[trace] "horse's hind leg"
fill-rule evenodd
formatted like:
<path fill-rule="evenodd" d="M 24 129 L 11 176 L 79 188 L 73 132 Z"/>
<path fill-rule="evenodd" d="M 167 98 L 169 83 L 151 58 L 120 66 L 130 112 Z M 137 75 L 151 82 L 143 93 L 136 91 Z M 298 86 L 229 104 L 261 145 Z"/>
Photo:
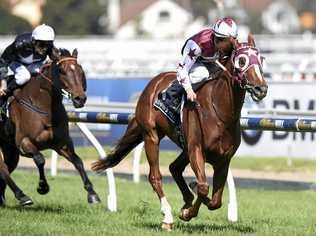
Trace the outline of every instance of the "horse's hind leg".
<path fill-rule="evenodd" d="M 78 171 L 81 177 L 84 184 L 84 187 L 88 193 L 88 202 L 91 203 L 97 203 L 101 202 L 100 198 L 94 190 L 93 186 L 87 175 L 82 161 L 79 156 L 75 153 L 72 141 L 70 140 L 69 140 L 66 145 L 61 148 L 57 149 L 55 149 L 56 152 L 63 156 L 73 164 Z"/>
<path fill-rule="evenodd" d="M 194 199 L 194 195 L 191 192 L 183 177 L 183 172 L 185 168 L 189 163 L 189 159 L 186 153 L 182 152 L 177 158 L 176 160 L 169 165 L 169 169 L 181 192 L 183 196 L 184 203 L 185 203 L 182 209 L 186 209 L 192 206 L 192 203 Z"/>
<path fill-rule="evenodd" d="M 23 151 L 27 156 L 31 156 L 38 169 L 39 173 L 39 184 L 37 188 L 37 192 L 40 194 L 46 194 L 50 191 L 49 186 L 46 179 L 44 167 L 45 165 L 45 159 L 43 155 L 39 152 L 37 147 L 31 142 L 29 138 L 25 137 L 27 138 L 23 138 L 23 139 L 20 146 Z"/>
<path fill-rule="evenodd" d="M 11 177 L 10 174 L 16 167 L 19 159 L 19 153 L 17 149 L 15 148 L 8 148 L 4 147 L 2 148 L 3 154 L 3 160 L 0 156 L 0 206 L 5 204 L 5 189 L 7 184 L 13 192 L 16 198 L 22 206 L 29 205 L 33 204 L 33 201 L 26 195 L 23 192 L 15 183 Z M 5 162 L 6 160 L 7 164 Z"/>
<path fill-rule="evenodd" d="M 164 217 L 162 224 L 162 229 L 169 231 L 173 228 L 173 218 L 171 210 L 171 207 L 168 202 L 162 189 L 162 178 L 161 173 L 159 167 L 159 138 L 156 132 L 152 131 L 147 134 L 144 137 L 146 155 L 150 166 L 149 181 L 151 184 L 154 190 L 157 194 L 160 200 L 161 206 L 161 212 L 163 213 Z"/>
<path fill-rule="evenodd" d="M 1 176 L 0 181 L 0 207 L 5 205 L 5 194 L 6 184 L 2 178 Z M 1 170 L 0 170 L 1 173 L 3 171 Z"/>

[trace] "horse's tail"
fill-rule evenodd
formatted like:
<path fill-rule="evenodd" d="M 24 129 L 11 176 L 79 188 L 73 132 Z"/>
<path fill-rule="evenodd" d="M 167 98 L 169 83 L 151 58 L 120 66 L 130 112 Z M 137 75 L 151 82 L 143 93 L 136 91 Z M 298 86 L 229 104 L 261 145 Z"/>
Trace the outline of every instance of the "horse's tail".
<path fill-rule="evenodd" d="M 142 131 L 135 118 L 133 118 L 129 123 L 126 131 L 124 135 L 118 142 L 118 143 L 113 151 L 104 159 L 99 160 L 93 163 L 91 167 L 93 171 L 101 171 L 115 166 L 126 157 L 128 153 L 140 143 L 143 141 Z"/>

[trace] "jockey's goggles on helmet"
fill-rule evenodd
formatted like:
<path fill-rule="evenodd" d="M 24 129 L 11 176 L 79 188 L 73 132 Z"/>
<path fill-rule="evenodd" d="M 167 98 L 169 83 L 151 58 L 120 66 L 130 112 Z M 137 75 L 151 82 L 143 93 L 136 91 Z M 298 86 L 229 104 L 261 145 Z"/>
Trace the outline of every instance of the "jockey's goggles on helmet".
<path fill-rule="evenodd" d="M 53 42 L 51 41 L 45 41 L 35 40 L 35 46 L 42 48 L 49 48 L 53 46 Z"/>
<path fill-rule="evenodd" d="M 216 42 L 221 42 L 225 41 L 227 37 L 219 37 L 215 35 L 214 38 Z"/>

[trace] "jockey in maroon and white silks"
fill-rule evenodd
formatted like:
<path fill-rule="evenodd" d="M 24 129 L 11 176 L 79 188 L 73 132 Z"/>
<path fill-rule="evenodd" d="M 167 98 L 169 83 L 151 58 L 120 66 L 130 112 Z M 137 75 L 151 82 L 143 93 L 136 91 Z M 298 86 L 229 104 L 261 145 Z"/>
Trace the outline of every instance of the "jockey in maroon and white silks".
<path fill-rule="evenodd" d="M 188 39 L 184 45 L 182 49 L 182 58 L 177 68 L 177 80 L 182 86 L 186 92 L 188 100 L 195 101 L 196 95 L 192 88 L 192 84 L 199 82 L 204 78 L 209 76 L 209 72 L 202 61 L 214 62 L 217 59 L 219 59 L 226 55 L 231 53 L 232 48 L 230 40 L 229 41 L 230 37 L 237 38 L 237 26 L 235 22 L 230 18 L 224 18 L 217 21 L 212 28 L 203 30 Z"/>

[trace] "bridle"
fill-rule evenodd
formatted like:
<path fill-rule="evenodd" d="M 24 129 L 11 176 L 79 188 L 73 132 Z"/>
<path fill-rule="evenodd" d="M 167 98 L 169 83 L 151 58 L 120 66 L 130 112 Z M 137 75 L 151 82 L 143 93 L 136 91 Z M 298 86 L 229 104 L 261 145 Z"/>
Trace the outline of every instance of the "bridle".
<path fill-rule="evenodd" d="M 225 72 L 227 76 L 235 81 L 239 84 L 242 89 L 249 90 L 255 86 L 250 83 L 249 82 L 246 75 L 245 75 L 248 70 L 252 67 L 256 65 L 258 65 L 260 69 L 260 70 L 262 74 L 262 67 L 263 59 L 264 59 L 260 54 L 258 49 L 254 47 L 245 44 L 240 47 L 234 50 L 231 55 L 231 62 L 233 66 L 233 75 L 218 59 L 214 62 Z M 244 65 L 240 67 L 240 60 L 244 59 Z"/>
<path fill-rule="evenodd" d="M 14 98 L 18 100 L 17 101 L 27 109 L 33 112 L 37 113 L 41 115 L 48 116 L 49 113 L 38 108 L 28 101 L 24 99 L 19 99 L 16 97 Z M 42 77 L 44 79 L 50 83 L 52 87 L 56 87 L 53 82 L 53 78 L 48 77 L 50 76 L 45 75 L 44 70 L 52 66 L 53 62 L 50 62 L 43 65 L 42 66 L 38 72 Z M 56 66 L 58 66 L 62 63 L 66 61 L 76 61 L 77 63 L 77 58 L 73 57 L 65 57 L 56 62 Z M 67 96 L 65 97 L 70 97 L 70 95 L 67 91 L 63 90 L 65 89 L 57 88 L 61 90 L 62 95 Z"/>
<path fill-rule="evenodd" d="M 52 66 L 53 61 L 43 65 L 40 69 L 39 73 L 42 77 L 43 78 L 49 82 L 53 87 L 56 87 L 53 82 L 53 78 L 51 78 L 44 74 L 43 71 L 48 67 Z M 69 61 L 75 61 L 77 64 L 77 58 L 75 57 L 65 57 L 63 58 L 62 58 L 55 63 L 57 67 L 60 65 L 64 62 Z M 60 89 L 63 96 L 67 98 L 69 98 L 72 96 L 67 91 L 61 88 L 58 89 Z"/>
<path fill-rule="evenodd" d="M 54 80 L 43 73 L 43 72 L 46 68 L 51 66 L 52 64 L 52 62 L 50 62 L 45 64 L 40 68 L 39 73 L 39 74 L 53 86 L 54 86 L 53 81 Z M 66 61 L 76 61 L 77 64 L 77 58 L 73 57 L 65 57 L 63 58 L 62 58 L 56 62 L 56 66 L 58 66 L 62 63 Z"/>

